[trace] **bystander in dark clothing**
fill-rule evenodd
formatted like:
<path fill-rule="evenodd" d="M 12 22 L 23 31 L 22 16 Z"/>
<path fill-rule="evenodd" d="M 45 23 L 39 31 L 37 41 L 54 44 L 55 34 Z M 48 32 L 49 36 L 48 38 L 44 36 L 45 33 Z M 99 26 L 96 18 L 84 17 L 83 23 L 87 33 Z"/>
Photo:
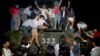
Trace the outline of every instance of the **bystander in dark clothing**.
<path fill-rule="evenodd" d="M 61 8 L 61 12 L 60 15 L 61 13 L 60 25 L 61 29 L 65 30 L 65 28 L 67 24 L 68 11 L 67 10 L 65 6 Z"/>

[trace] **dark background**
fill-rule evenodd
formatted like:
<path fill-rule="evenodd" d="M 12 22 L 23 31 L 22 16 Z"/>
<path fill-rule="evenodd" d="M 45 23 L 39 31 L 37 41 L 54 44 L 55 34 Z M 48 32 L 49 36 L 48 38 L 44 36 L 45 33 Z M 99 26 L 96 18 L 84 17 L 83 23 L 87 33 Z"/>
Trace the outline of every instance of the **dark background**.
<path fill-rule="evenodd" d="M 94 1 L 90 0 L 91 1 L 83 0 L 71 0 L 71 4 L 75 11 L 76 19 L 76 23 L 79 21 L 85 21 L 88 25 L 89 28 L 88 29 L 98 28 L 99 30 L 100 26 L 100 21 L 99 23 L 100 19 L 100 16 L 99 11 L 100 13 L 99 6 L 100 8 L 99 4 L 100 6 L 99 1 L 93 0 Z M 25 7 L 29 4 L 33 5 L 33 7 L 35 7 L 33 1 L 34 0 L 0 0 L 0 34 L 4 33 L 9 30 L 10 30 L 10 21 L 11 17 L 9 12 L 8 9 L 10 7 L 15 4 L 19 4 L 21 8 L 22 7 Z M 54 0 L 35 0 L 40 4 L 38 5 L 44 4 L 42 3 L 48 4 L 52 6 L 52 4 Z M 67 0 L 63 0 L 62 5 L 66 5 L 67 7 Z"/>

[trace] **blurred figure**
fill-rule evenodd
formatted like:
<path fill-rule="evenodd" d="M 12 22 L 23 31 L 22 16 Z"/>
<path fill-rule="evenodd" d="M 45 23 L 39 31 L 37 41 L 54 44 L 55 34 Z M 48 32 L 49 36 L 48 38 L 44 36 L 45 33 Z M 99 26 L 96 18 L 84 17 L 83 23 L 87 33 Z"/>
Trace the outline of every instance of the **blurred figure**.
<path fill-rule="evenodd" d="M 21 41 L 21 45 L 12 52 L 14 52 L 14 56 L 27 56 L 27 52 L 30 46 L 29 43 L 29 37 L 25 36 L 24 36 Z"/>
<path fill-rule="evenodd" d="M 69 50 L 70 56 L 74 56 L 73 48 L 74 48 L 72 35 L 68 35 L 67 33 L 66 40 L 66 41 L 69 47 Z"/>
<path fill-rule="evenodd" d="M 71 6 L 71 2 L 68 0 L 68 4 L 67 9 L 69 10 Z"/>
<path fill-rule="evenodd" d="M 48 28 L 48 23 L 44 20 L 44 16 L 42 15 L 40 15 L 38 21 L 38 29 L 43 30 Z"/>
<path fill-rule="evenodd" d="M 34 17 L 33 15 L 31 19 L 26 19 L 22 24 L 22 29 L 24 36 L 29 36 L 29 32 L 32 28 L 33 26 L 32 25 L 33 21 L 36 16 L 35 14 Z"/>
<path fill-rule="evenodd" d="M 32 20 L 30 19 L 27 20 L 22 23 L 22 29 L 24 36 L 29 36 L 29 30 L 31 30 L 30 24 Z"/>
<path fill-rule="evenodd" d="M 75 37 L 74 40 L 74 46 L 72 50 L 72 51 L 74 54 L 74 56 L 80 56 L 80 55 L 81 51 L 80 53 L 81 48 L 80 50 L 80 44 L 82 41 L 83 40 L 79 37 Z"/>
<path fill-rule="evenodd" d="M 46 51 L 46 55 L 44 56 L 55 56 L 55 53 L 54 46 L 50 45 L 48 45 Z"/>
<path fill-rule="evenodd" d="M 93 44 L 94 48 L 92 48 L 91 52 L 91 56 L 100 56 L 100 37 L 95 37 L 93 40 Z"/>
<path fill-rule="evenodd" d="M 65 30 L 66 25 L 67 23 L 68 11 L 67 12 L 66 6 L 62 6 L 64 7 L 61 7 L 61 10 L 60 15 L 61 13 L 60 25 L 61 29 Z"/>
<path fill-rule="evenodd" d="M 6 40 L 3 42 L 2 55 L 3 56 L 12 56 L 11 50 L 9 49 L 10 43 L 8 40 Z"/>
<path fill-rule="evenodd" d="M 40 14 L 40 11 L 38 9 L 34 8 L 32 11 L 31 16 L 34 16 L 35 14 L 38 15 Z"/>
<path fill-rule="evenodd" d="M 74 27 L 73 29 L 75 21 L 75 11 L 74 13 L 73 8 L 70 8 L 69 12 L 68 10 L 68 22 L 67 23 L 66 30 L 70 29 L 68 30 L 74 31 Z"/>
<path fill-rule="evenodd" d="M 47 22 L 49 26 L 48 27 L 49 29 L 53 29 L 53 17 L 52 19 L 53 12 L 52 8 L 46 8 L 48 9 L 48 13 L 47 18 L 49 18 L 45 21 Z"/>
<path fill-rule="evenodd" d="M 11 31 L 18 31 L 20 26 L 20 22 L 19 9 L 19 5 L 15 5 L 15 6 L 10 8 L 9 10 L 12 16 L 11 23 Z"/>
<path fill-rule="evenodd" d="M 36 1 L 35 2 L 36 7 L 40 10 L 41 14 L 42 15 L 43 15 L 45 20 L 49 19 L 47 18 L 48 12 L 47 8 L 46 10 L 46 5 L 42 5 L 44 6 L 41 8 L 39 7 Z"/>
<path fill-rule="evenodd" d="M 77 23 L 77 27 L 79 32 L 81 33 L 81 32 L 86 30 L 87 28 L 87 24 L 85 22 L 81 22 L 81 21 Z"/>
<path fill-rule="evenodd" d="M 66 44 L 66 37 L 63 35 L 61 35 L 59 40 L 59 44 L 58 42 L 54 47 L 55 51 L 55 56 L 70 56 L 70 47 L 68 42 L 68 40 Z"/>
<path fill-rule="evenodd" d="M 100 31 L 96 29 L 94 29 L 93 36 L 93 38 L 98 37 L 100 37 Z"/>
<path fill-rule="evenodd" d="M 31 15 L 32 11 L 29 9 L 32 9 L 32 6 L 30 5 L 24 9 L 22 16 L 22 22 L 23 22 L 31 17 Z"/>
<path fill-rule="evenodd" d="M 14 51 L 14 56 L 27 56 L 27 48 L 23 47 L 19 46 L 21 47 L 19 47 L 15 50 Z"/>
<path fill-rule="evenodd" d="M 59 43 L 54 46 L 55 52 L 55 56 L 59 56 L 59 51 L 60 47 L 59 49 Z"/>
<path fill-rule="evenodd" d="M 60 6 L 62 2 L 62 0 L 60 0 L 59 4 L 57 0 L 56 2 L 55 0 L 53 9 L 54 17 L 54 29 L 57 29 L 57 25 L 58 26 L 58 30 L 60 26 Z M 58 23 L 59 24 L 57 24 L 57 23 Z"/>
<path fill-rule="evenodd" d="M 39 50 L 38 46 L 34 43 L 32 43 L 28 49 L 27 54 L 27 56 L 38 56 L 39 54 Z"/>
<path fill-rule="evenodd" d="M 89 31 L 85 33 L 87 34 L 86 35 L 91 38 L 93 38 L 94 32 L 96 31 L 92 32 L 94 31 Z"/>
<path fill-rule="evenodd" d="M 87 56 L 90 56 L 90 52 L 93 46 L 92 43 L 91 39 L 85 34 L 83 32 L 81 35 L 82 42 L 80 44 L 81 51 L 80 49 L 81 55 Z"/>
<path fill-rule="evenodd" d="M 67 44 L 66 41 L 66 37 L 63 35 L 62 34 L 59 40 L 59 56 L 70 56 L 70 47 L 67 41 Z"/>
<path fill-rule="evenodd" d="M 31 25 L 32 28 L 31 33 L 32 37 L 30 41 L 30 44 L 34 43 L 33 42 L 33 41 L 38 45 L 36 46 L 40 46 L 38 39 L 38 34 L 39 36 L 38 31 L 38 24 L 39 26 L 38 22 L 39 16 L 38 15 L 36 16 L 35 17 L 32 22 Z"/>

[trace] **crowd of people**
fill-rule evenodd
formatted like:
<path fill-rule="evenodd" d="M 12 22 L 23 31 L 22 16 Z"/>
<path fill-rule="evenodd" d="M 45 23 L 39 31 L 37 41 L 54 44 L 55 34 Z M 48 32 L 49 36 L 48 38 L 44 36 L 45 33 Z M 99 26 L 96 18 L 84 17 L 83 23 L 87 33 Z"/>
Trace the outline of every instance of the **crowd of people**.
<path fill-rule="evenodd" d="M 61 2 L 55 1 L 54 6 L 53 8 L 46 7 L 46 5 L 43 5 L 42 8 L 39 7 L 37 2 L 35 0 L 34 2 L 37 8 L 39 9 L 35 10 L 37 9 L 30 10 L 32 9 L 32 6 L 30 5 L 27 7 L 22 9 L 22 7 L 20 10 L 19 5 L 15 5 L 15 7 L 11 7 L 9 10 L 12 16 L 11 23 L 11 31 L 16 31 L 20 30 L 21 27 L 24 34 L 24 36 L 29 36 L 29 30 L 30 30 L 32 34 L 32 38 L 30 42 L 31 43 L 32 43 L 34 38 L 35 40 L 38 45 L 39 46 L 40 46 L 38 42 L 38 30 L 41 30 L 39 31 L 46 29 L 58 29 L 67 30 L 69 26 L 70 30 L 74 30 L 73 28 L 75 19 L 75 15 L 73 9 L 73 8 L 66 8 L 66 6 L 61 6 L 60 8 L 60 6 L 62 2 L 62 0 L 59 1 Z M 70 0 L 68 3 L 68 7 L 70 6 Z"/>
<path fill-rule="evenodd" d="M 46 56 L 100 56 L 100 36 L 95 36 L 95 37 L 91 39 L 91 37 L 89 37 L 83 34 L 84 35 L 80 35 L 83 37 L 75 37 L 73 38 L 75 39 L 71 39 L 74 37 L 69 36 L 71 35 L 64 36 L 66 35 L 61 35 L 59 41 L 60 42 L 54 45 L 55 46 L 50 45 L 50 44 L 46 46 L 45 53 L 43 54 L 40 53 L 45 51 L 43 51 L 39 48 L 35 42 L 30 45 L 29 44 L 29 38 L 27 37 L 23 37 L 21 43 L 21 45 L 17 48 L 13 50 L 12 50 L 8 47 L 12 46 L 10 45 L 10 41 L 8 40 L 3 41 L 2 50 L 1 49 L 2 53 L 2 56 L 43 56 L 41 55 Z"/>
<path fill-rule="evenodd" d="M 72 7 L 70 7 L 70 1 L 68 1 L 68 5 L 67 7 L 65 6 L 61 6 L 62 0 L 59 1 L 61 2 L 55 1 L 54 3 L 54 7 L 52 8 L 50 8 L 45 5 L 42 6 L 42 8 L 39 7 L 37 2 L 35 0 L 34 3 L 36 5 L 37 9 L 36 8 L 32 9 L 33 7 L 30 5 L 25 8 L 19 8 L 19 5 L 15 5 L 15 6 L 10 8 L 9 10 L 12 16 L 11 21 L 11 31 L 14 32 L 15 32 L 21 29 L 23 33 L 23 35 L 24 35 L 22 39 L 21 46 L 14 51 L 12 53 L 10 49 L 9 50 L 10 42 L 8 41 L 4 41 L 2 51 L 2 56 L 39 56 L 39 55 L 41 52 L 41 46 L 38 39 L 39 39 L 39 32 L 40 32 L 47 29 L 52 30 L 50 29 L 57 30 L 62 30 L 64 31 L 64 35 L 61 35 L 59 41 L 59 43 L 54 46 L 50 45 L 47 46 L 47 48 L 45 56 L 100 56 L 100 36 L 98 36 L 95 34 L 97 31 L 97 29 L 95 29 L 92 31 L 86 31 L 86 30 L 88 27 L 86 23 L 84 22 L 78 22 L 76 26 L 77 26 L 78 30 L 76 33 L 74 26 L 75 26 L 74 22 L 75 24 L 75 13 Z M 70 32 L 73 34 L 69 35 L 66 33 L 68 33 Z M 29 36 L 30 34 L 31 32 L 31 37 Z"/>
<path fill-rule="evenodd" d="M 70 7 L 70 1 L 68 2 L 68 6 L 67 7 L 65 6 L 61 6 L 62 0 L 60 0 L 59 4 L 58 1 L 55 2 L 53 7 L 51 8 L 50 6 L 50 8 L 46 6 L 48 5 L 44 5 L 41 7 L 39 7 L 37 2 L 35 0 L 34 3 L 36 5 L 37 9 L 32 7 L 32 5 L 30 5 L 25 8 L 19 8 L 19 5 L 15 5 L 15 6 L 10 8 L 9 10 L 12 16 L 11 23 L 11 29 L 12 31 L 16 31 L 19 30 L 23 23 L 24 22 L 28 19 L 29 19 L 33 18 L 31 17 L 37 15 L 38 16 L 42 15 L 45 17 L 43 19 L 47 22 L 49 27 L 47 28 L 52 29 L 63 29 L 63 30 L 67 29 L 70 24 L 71 27 L 69 28 L 73 28 L 73 27 L 75 20 L 75 13 L 72 7 Z"/>

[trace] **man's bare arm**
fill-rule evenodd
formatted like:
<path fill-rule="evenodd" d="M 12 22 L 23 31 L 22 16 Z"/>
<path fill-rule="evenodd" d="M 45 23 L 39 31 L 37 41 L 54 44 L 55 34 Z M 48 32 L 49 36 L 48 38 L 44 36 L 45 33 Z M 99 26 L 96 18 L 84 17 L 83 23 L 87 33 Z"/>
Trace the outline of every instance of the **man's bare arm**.
<path fill-rule="evenodd" d="M 34 2 L 36 6 L 39 10 L 41 9 L 38 5 L 36 1 L 34 1 Z"/>
<path fill-rule="evenodd" d="M 62 1 L 63 0 L 60 0 L 59 4 L 57 5 L 60 6 L 62 2 Z"/>

